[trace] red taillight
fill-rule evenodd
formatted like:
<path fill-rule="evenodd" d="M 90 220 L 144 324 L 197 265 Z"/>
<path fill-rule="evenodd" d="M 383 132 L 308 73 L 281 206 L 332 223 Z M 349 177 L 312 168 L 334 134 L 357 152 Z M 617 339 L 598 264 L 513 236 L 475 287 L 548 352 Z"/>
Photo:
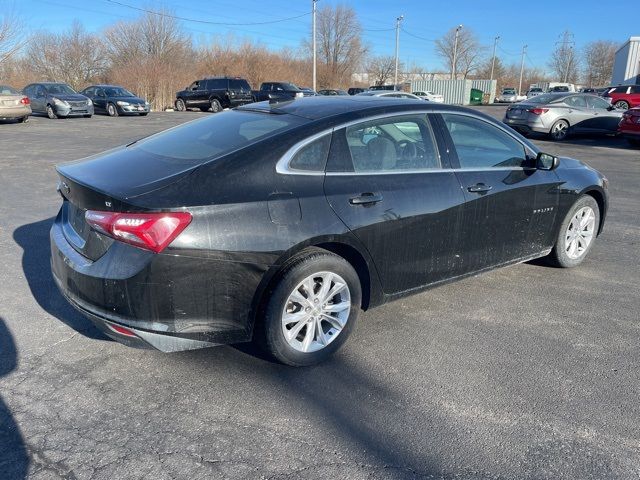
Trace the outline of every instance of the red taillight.
<path fill-rule="evenodd" d="M 23 97 L 20 101 L 21 104 L 25 105 L 29 105 L 30 103 L 30 101 L 28 97 Z"/>
<path fill-rule="evenodd" d="M 118 325 L 107 323 L 106 322 L 107 327 L 113 331 L 122 335 L 130 337 L 136 337 L 136 334 L 132 331 L 124 327 Z"/>
<path fill-rule="evenodd" d="M 533 108 L 531 109 L 527 109 L 527 111 L 536 115 L 541 115 L 548 112 L 550 110 L 546 108 Z"/>
<path fill-rule="evenodd" d="M 191 214 L 187 212 L 134 213 L 124 213 L 97 211 L 88 210 L 85 214 L 86 221 L 92 228 L 117 240 L 159 253 L 177 237 L 189 224 L 192 218 Z"/>

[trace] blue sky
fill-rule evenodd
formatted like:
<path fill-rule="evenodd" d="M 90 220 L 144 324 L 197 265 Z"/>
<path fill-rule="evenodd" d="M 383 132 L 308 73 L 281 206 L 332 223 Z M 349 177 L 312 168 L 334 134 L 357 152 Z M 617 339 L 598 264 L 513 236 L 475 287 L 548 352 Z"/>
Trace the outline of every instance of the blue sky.
<path fill-rule="evenodd" d="M 490 53 L 494 37 L 500 35 L 498 55 L 506 63 L 519 62 L 522 45 L 528 44 L 527 64 L 545 69 L 549 55 L 564 29 L 572 31 L 577 49 L 594 40 L 610 40 L 622 43 L 631 36 L 640 34 L 640 23 L 632 20 L 631 12 L 640 13 L 639 0 L 619 0 L 609 10 L 602 1 L 584 0 L 569 2 L 545 1 L 515 2 L 467 1 L 434 2 L 425 0 L 354 0 L 348 1 L 320 0 L 317 5 L 343 3 L 355 8 L 363 28 L 363 39 L 374 55 L 392 55 L 395 47 L 395 18 L 402 14 L 405 18 L 400 39 L 400 59 L 406 64 L 415 64 L 427 71 L 442 69 L 441 60 L 435 55 L 433 40 L 441 36 L 449 29 L 459 24 L 474 31 Z M 12 7 L 24 20 L 29 31 L 43 29 L 54 31 L 67 30 L 74 19 L 80 20 L 88 31 L 98 31 L 116 21 L 135 19 L 141 12 L 104 0 L 0 0 L 2 11 Z M 167 0 L 117 0 L 122 3 L 144 8 L 156 9 L 164 6 L 180 16 L 215 22 L 240 23 L 267 21 L 304 14 L 311 11 L 311 0 L 209 0 L 201 1 Z M 238 39 L 250 38 L 274 49 L 285 47 L 300 48 L 301 40 L 310 33 L 311 15 L 275 24 L 259 26 L 219 26 L 183 21 L 182 26 L 196 41 L 205 43 L 230 35 Z M 624 23 L 614 19 L 613 12 L 626 12 Z M 521 5 L 520 11 L 512 12 L 511 5 Z"/>

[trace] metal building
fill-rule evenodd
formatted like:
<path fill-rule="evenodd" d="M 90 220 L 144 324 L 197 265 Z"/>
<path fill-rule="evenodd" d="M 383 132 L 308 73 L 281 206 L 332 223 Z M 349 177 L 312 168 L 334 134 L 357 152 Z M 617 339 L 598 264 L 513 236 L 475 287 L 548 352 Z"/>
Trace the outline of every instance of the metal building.
<path fill-rule="evenodd" d="M 640 36 L 632 37 L 616 51 L 612 79 L 612 85 L 627 84 L 640 84 Z"/>

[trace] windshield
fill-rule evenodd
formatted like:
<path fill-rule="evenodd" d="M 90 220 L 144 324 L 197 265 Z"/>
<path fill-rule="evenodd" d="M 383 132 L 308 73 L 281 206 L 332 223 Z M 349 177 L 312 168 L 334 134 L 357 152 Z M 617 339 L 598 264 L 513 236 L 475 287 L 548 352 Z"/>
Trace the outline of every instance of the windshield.
<path fill-rule="evenodd" d="M 48 84 L 44 86 L 45 90 L 50 94 L 77 94 L 72 88 L 65 84 Z"/>
<path fill-rule="evenodd" d="M 0 85 L 0 94 L 5 95 L 19 94 L 19 92 L 11 87 L 6 85 Z"/>
<path fill-rule="evenodd" d="M 232 110 L 182 125 L 142 140 L 132 145 L 132 147 L 161 157 L 167 161 L 173 161 L 184 164 L 199 163 L 222 156 L 233 151 L 300 125 L 308 120 L 296 116 Z"/>
<path fill-rule="evenodd" d="M 513 89 L 504 89 L 502 93 L 505 94 L 515 94 L 515 90 Z"/>
<path fill-rule="evenodd" d="M 121 87 L 105 87 L 104 89 L 106 96 L 115 97 L 131 97 L 136 96 L 127 90 Z"/>
<path fill-rule="evenodd" d="M 542 89 L 540 88 L 533 88 L 529 91 L 534 92 L 542 92 Z"/>

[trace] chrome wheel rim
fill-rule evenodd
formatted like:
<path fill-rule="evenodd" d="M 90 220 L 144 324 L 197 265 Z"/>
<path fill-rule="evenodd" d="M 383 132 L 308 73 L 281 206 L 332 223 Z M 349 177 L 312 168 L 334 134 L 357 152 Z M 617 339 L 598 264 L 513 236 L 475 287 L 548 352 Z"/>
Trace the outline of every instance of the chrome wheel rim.
<path fill-rule="evenodd" d="M 52 107 L 48 105 L 46 109 L 48 118 L 53 119 L 55 118 L 55 114 Z"/>
<path fill-rule="evenodd" d="M 628 109 L 628 105 L 627 103 L 623 101 L 619 101 L 613 106 L 618 109 Z"/>
<path fill-rule="evenodd" d="M 185 105 L 183 101 L 182 100 L 178 100 L 177 103 L 177 110 L 180 111 L 184 111 L 185 109 Z"/>
<path fill-rule="evenodd" d="M 110 116 L 114 116 L 115 114 L 115 108 L 114 106 L 110 104 L 108 107 L 108 112 Z"/>
<path fill-rule="evenodd" d="M 340 276 L 331 272 L 324 271 L 310 275 L 297 285 L 289 295 L 282 312 L 282 331 L 287 344 L 297 351 L 305 353 L 309 353 L 321 350 L 334 341 L 345 327 L 348 320 L 351 308 L 350 290 L 345 280 Z"/>
<path fill-rule="evenodd" d="M 595 213 L 591 207 L 583 207 L 577 211 L 570 221 L 565 234 L 565 251 L 568 257 L 572 259 L 577 259 L 583 256 L 587 250 L 593 238 L 595 230 Z"/>
<path fill-rule="evenodd" d="M 553 134 L 554 138 L 559 139 L 561 139 L 565 137 L 567 133 L 568 126 L 569 125 L 564 122 L 558 122 L 553 128 Z"/>
<path fill-rule="evenodd" d="M 214 101 L 214 102 L 211 103 L 211 106 L 212 112 L 216 113 L 218 112 L 220 108 L 218 103 Z"/>

